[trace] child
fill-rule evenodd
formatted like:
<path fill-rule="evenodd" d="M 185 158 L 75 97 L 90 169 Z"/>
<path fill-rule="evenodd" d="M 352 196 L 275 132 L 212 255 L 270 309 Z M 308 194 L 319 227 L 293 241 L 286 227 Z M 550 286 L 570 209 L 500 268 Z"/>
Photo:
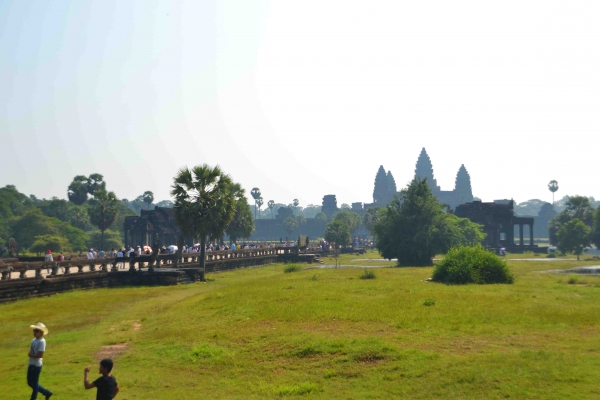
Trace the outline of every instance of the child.
<path fill-rule="evenodd" d="M 39 322 L 36 324 L 29 327 L 33 329 L 34 340 L 33 338 L 30 347 L 30 352 L 28 353 L 29 361 L 27 376 L 27 380 L 28 384 L 33 390 L 31 397 L 31 400 L 36 400 L 38 392 L 42 393 L 45 396 L 46 400 L 52 396 L 52 392 L 39 385 L 39 378 L 42 368 L 44 355 L 46 346 L 46 342 L 43 336 L 48 334 L 48 329 L 43 323 Z"/>
<path fill-rule="evenodd" d="M 86 390 L 96 387 L 97 389 L 97 393 L 96 400 L 110 400 L 116 397 L 117 393 L 120 391 L 116 379 L 111 374 L 113 366 L 113 361 L 110 359 L 103 359 L 100 363 L 99 372 L 102 376 L 90 384 L 88 380 L 88 374 L 91 368 L 90 366 L 87 366 L 84 371 L 84 386 Z"/>

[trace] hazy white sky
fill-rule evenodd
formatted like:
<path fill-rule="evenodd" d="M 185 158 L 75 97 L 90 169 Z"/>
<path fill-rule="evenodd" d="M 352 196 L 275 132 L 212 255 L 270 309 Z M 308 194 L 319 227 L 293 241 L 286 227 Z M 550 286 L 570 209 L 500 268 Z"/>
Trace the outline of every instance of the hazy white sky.
<path fill-rule="evenodd" d="M 57 1 L 1 0 L 0 9 L 0 186 L 15 184 L 20 191 L 40 197 L 63 196 L 74 175 L 100 172 L 119 197 L 131 199 L 150 189 L 157 200 L 168 199 L 171 182 L 179 167 L 218 163 L 248 190 L 259 186 L 265 200 L 287 203 L 297 197 L 303 205 L 320 203 L 324 194 L 337 194 L 338 203 L 371 202 L 375 174 L 380 164 L 393 173 L 399 188 L 414 176 L 415 163 L 422 147 L 427 148 L 441 189 L 452 190 L 457 170 L 463 162 L 471 175 L 474 194 L 485 201 L 511 197 L 520 202 L 531 198 L 552 199 L 546 185 L 552 178 L 559 181 L 558 197 L 577 194 L 600 197 L 597 156 L 600 139 L 600 1 L 426 1 L 247 1 L 125 1 L 121 0 Z"/>

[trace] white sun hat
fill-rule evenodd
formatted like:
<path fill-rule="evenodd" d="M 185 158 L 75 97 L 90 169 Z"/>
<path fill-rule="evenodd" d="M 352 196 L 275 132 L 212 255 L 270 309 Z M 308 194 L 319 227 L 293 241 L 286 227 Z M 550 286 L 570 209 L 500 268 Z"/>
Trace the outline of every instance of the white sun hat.
<path fill-rule="evenodd" d="M 38 323 L 34 325 L 30 325 L 31 330 L 32 329 L 36 329 L 41 331 L 45 333 L 43 334 L 47 335 L 49 332 L 44 323 L 38 322 Z"/>

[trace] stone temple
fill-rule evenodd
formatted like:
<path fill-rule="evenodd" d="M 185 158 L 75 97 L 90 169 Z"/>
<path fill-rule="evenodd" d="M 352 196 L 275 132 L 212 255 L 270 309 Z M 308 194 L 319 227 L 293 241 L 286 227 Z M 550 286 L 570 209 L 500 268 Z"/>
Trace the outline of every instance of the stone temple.
<path fill-rule="evenodd" d="M 441 190 L 434 176 L 433 165 L 424 147 L 417 160 L 415 172 L 415 178 L 426 179 L 429 186 L 433 194 L 438 197 L 441 203 L 447 204 L 454 209 L 459 205 L 473 201 L 473 197 L 470 176 L 463 164 L 457 172 L 454 189 L 450 191 Z M 396 185 L 393 177 L 390 171 L 386 172 L 381 165 L 376 176 L 373 197 L 373 203 L 367 206 L 382 206 L 388 203 L 393 197 L 396 191 Z"/>

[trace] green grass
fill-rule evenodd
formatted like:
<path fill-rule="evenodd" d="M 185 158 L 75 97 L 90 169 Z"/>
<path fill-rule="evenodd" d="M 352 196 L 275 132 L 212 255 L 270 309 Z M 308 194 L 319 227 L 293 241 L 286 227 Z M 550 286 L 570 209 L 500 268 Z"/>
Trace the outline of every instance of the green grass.
<path fill-rule="evenodd" d="M 95 395 L 82 389 L 83 367 L 98 362 L 103 346 L 124 344 L 115 358 L 115 374 L 122 389 L 117 399 L 250 399 L 300 397 L 328 399 L 451 398 L 485 398 L 572 399 L 600 397 L 600 361 L 600 277 L 590 276 L 573 280 L 570 275 L 543 274 L 538 271 L 595 264 L 591 262 L 557 261 L 552 263 L 508 261 L 516 276 L 514 285 L 446 285 L 423 281 L 431 276 L 432 268 L 377 268 L 377 279 L 359 280 L 362 268 L 307 270 L 285 273 L 283 264 L 208 275 L 211 282 L 169 287 L 137 287 L 80 291 L 0 305 L 0 392 L 12 398 L 27 398 L 30 392 L 25 382 L 26 354 L 31 336 L 28 326 L 41 319 L 51 329 L 40 383 L 56 392 L 56 399 L 93 399 Z M 367 258 L 378 258 L 377 254 L 369 253 Z M 342 264 L 358 257 L 351 255 Z"/>

